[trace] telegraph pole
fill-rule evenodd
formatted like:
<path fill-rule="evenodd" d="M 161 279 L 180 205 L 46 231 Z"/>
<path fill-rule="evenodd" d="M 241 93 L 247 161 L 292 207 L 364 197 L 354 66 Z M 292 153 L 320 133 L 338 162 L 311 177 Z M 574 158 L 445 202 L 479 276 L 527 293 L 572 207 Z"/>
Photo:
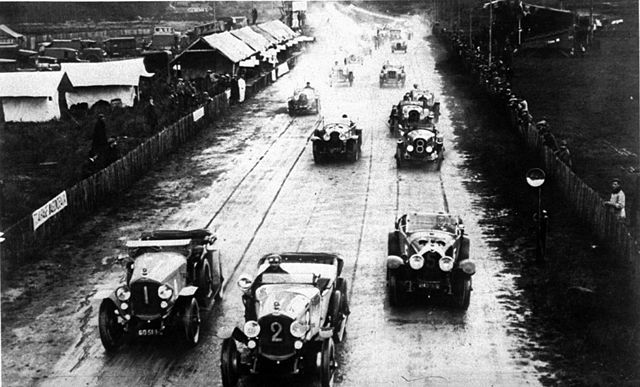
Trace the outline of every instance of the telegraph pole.
<path fill-rule="evenodd" d="M 492 0 L 490 0 L 489 5 L 489 48 L 488 65 L 491 66 L 492 62 L 492 31 L 493 17 L 493 13 L 492 8 L 493 10 L 493 5 Z"/>

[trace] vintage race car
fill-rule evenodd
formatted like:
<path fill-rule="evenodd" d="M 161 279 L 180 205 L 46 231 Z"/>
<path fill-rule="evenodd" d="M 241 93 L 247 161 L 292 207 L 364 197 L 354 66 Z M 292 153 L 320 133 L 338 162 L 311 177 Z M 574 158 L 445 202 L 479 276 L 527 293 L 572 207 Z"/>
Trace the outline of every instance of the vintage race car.
<path fill-rule="evenodd" d="M 331 70 L 329 83 L 331 88 L 335 84 L 348 84 L 351 88 L 352 84 L 353 86 L 354 76 L 353 72 L 349 66 L 345 65 L 344 66 L 340 65 L 334 65 Z"/>
<path fill-rule="evenodd" d="M 391 46 L 391 52 L 394 53 L 398 51 L 402 52 L 407 53 L 407 45 L 406 41 L 402 40 L 398 40 L 396 41 L 392 41 Z"/>
<path fill-rule="evenodd" d="M 363 65 L 364 61 L 364 59 L 362 55 L 358 55 L 358 54 L 353 53 L 346 56 L 345 60 L 348 65 L 356 64 Z"/>
<path fill-rule="evenodd" d="M 310 87 L 295 89 L 293 96 L 288 99 L 288 111 L 290 115 L 312 112 L 315 113 L 319 113 L 320 107 L 320 101 L 319 96 L 316 90 Z"/>
<path fill-rule="evenodd" d="M 421 294 L 426 296 L 441 295 L 451 297 L 456 307 L 466 310 L 469 306 L 472 287 L 471 278 L 476 269 L 475 264 L 469 257 L 470 242 L 464 233 L 464 227 L 460 218 L 443 213 L 410 213 L 401 216 L 395 223 L 395 230 L 388 235 L 387 281 L 389 302 L 393 306 L 407 302 L 410 294 Z"/>
<path fill-rule="evenodd" d="M 381 70 L 379 77 L 379 83 L 380 87 L 387 85 L 391 85 L 404 87 L 405 83 L 406 77 L 404 66 L 395 64 L 384 64 Z"/>
<path fill-rule="evenodd" d="M 408 92 L 412 100 L 418 101 L 422 102 L 423 106 L 431 111 L 437 117 L 440 113 L 440 103 L 437 99 L 433 93 L 426 90 L 419 90 L 415 89 Z"/>
<path fill-rule="evenodd" d="M 422 101 L 417 101 L 409 99 L 401 100 L 397 105 L 393 105 L 391 111 L 389 119 L 389 128 L 392 133 L 396 129 L 404 128 L 405 130 L 411 126 L 423 123 L 432 123 L 434 116 L 432 112 L 428 109 L 427 109 Z"/>
<path fill-rule="evenodd" d="M 411 124 L 407 128 L 399 124 L 400 137 L 397 141 L 397 147 L 395 156 L 398 168 L 406 163 L 413 162 L 437 162 L 439 166 L 444 154 L 444 148 L 443 137 L 433 124 Z"/>
<path fill-rule="evenodd" d="M 348 120 L 339 119 L 334 121 L 328 122 L 322 121 L 315 129 L 311 138 L 314 162 L 321 163 L 330 158 L 346 158 L 350 161 L 356 161 L 360 158 L 362 142 L 362 129 L 357 128 L 355 123 Z"/>
<path fill-rule="evenodd" d="M 278 373 L 283 374 L 318 373 L 323 387 L 330 386 L 337 366 L 334 344 L 343 341 L 349 312 L 347 281 L 340 277 L 344 260 L 337 254 L 297 252 L 293 253 L 269 254 L 259 259 L 257 275 L 253 278 L 242 274 L 237 284 L 243 292 L 242 298 L 245 308 L 245 322 L 242 329 L 236 326 L 231 337 L 223 340 L 221 354 L 221 373 L 224 387 L 236 386 L 241 376 L 249 374 Z"/>
<path fill-rule="evenodd" d="M 142 234 L 140 239 L 126 242 L 130 254 L 119 258 L 126 271 L 126 281 L 108 297 L 102 300 L 99 311 L 99 331 L 102 344 L 107 351 L 115 351 L 128 339 L 143 336 L 165 335 L 169 332 L 176 333 L 182 342 L 188 346 L 194 346 L 199 342 L 201 317 L 200 308 L 209 306 L 215 298 L 220 298 L 223 281 L 219 251 L 215 247 L 216 236 L 207 230 L 199 229 L 189 231 L 159 230 Z"/>

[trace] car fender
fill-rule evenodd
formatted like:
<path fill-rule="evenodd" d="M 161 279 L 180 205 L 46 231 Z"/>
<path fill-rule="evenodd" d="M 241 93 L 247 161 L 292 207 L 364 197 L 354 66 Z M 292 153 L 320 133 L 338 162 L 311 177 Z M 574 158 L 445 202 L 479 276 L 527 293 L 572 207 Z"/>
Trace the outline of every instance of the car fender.
<path fill-rule="evenodd" d="M 388 269 L 396 269 L 404 265 L 404 261 L 401 256 L 391 255 L 387 257 L 386 261 L 386 265 Z"/>

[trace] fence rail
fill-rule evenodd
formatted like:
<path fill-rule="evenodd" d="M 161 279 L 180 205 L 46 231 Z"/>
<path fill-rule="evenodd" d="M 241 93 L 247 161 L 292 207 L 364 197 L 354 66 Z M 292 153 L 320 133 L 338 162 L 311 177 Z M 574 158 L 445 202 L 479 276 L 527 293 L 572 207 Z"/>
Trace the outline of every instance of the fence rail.
<path fill-rule="evenodd" d="M 227 113 L 229 105 L 226 95 L 222 92 L 204 105 L 204 116 L 195 123 L 192 112 L 151 137 L 120 159 L 103 169 L 81 181 L 66 190 L 68 204 L 65 208 L 34 230 L 31 215 L 27 216 L 8 228 L 4 232 L 5 241 L 0 246 L 0 253 L 2 272 L 5 273 L 18 263 L 37 259 L 41 255 L 42 247 L 77 224 L 80 219 L 93 212 L 103 203 L 132 185 L 155 164 L 171 152 L 194 136 L 201 128 Z M 252 96 L 271 83 L 271 73 L 267 73 L 252 82 L 245 92 L 247 97 Z M 299 52 L 287 60 L 291 68 L 296 65 Z"/>

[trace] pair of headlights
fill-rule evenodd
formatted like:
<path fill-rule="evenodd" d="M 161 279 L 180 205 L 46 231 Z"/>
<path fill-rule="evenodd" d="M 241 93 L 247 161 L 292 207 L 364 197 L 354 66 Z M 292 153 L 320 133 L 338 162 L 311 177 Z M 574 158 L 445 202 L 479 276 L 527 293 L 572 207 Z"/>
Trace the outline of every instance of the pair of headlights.
<path fill-rule="evenodd" d="M 325 133 L 323 137 L 324 141 L 329 141 L 331 137 L 331 134 L 329 133 Z M 341 141 L 345 141 L 347 138 L 346 134 L 342 133 L 339 134 L 339 138 Z"/>
<path fill-rule="evenodd" d="M 249 320 L 244 324 L 243 331 L 246 336 L 251 339 L 255 338 L 259 335 L 261 330 L 260 326 L 257 321 L 253 320 Z M 289 330 L 292 336 L 296 338 L 300 338 L 304 336 L 308 329 L 308 325 L 305 325 L 296 320 L 291 323 Z"/>
<path fill-rule="evenodd" d="M 169 286 L 164 284 L 159 287 L 157 292 L 158 296 L 161 300 L 169 300 L 173 296 L 174 290 Z M 128 301 L 131 297 L 131 293 L 130 289 L 126 286 L 122 286 L 117 289 L 115 293 L 118 300 L 122 302 Z"/>
<path fill-rule="evenodd" d="M 417 270 L 421 269 L 424 265 L 425 260 L 423 256 L 418 254 L 413 254 L 409 259 L 409 264 L 412 269 Z M 452 270 L 454 265 L 454 261 L 452 257 L 446 256 L 440 258 L 438 263 L 440 270 L 445 271 L 443 272 L 448 272 Z"/>
<path fill-rule="evenodd" d="M 426 153 L 430 153 L 433 151 L 433 147 L 429 145 L 425 147 L 424 150 Z M 410 144 L 411 145 L 407 145 L 407 152 L 413 152 L 415 148 L 414 147 L 414 146 Z"/>

